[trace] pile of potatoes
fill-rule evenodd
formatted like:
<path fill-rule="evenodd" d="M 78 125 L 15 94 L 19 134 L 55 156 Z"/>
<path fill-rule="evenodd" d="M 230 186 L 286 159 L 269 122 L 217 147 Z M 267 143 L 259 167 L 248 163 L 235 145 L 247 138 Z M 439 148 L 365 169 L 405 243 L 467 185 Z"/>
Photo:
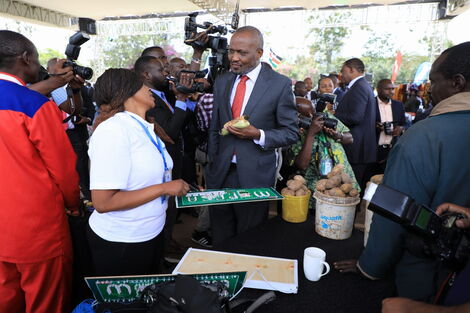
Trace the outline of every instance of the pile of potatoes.
<path fill-rule="evenodd" d="M 316 190 L 328 196 L 343 197 L 357 197 L 359 193 L 357 189 L 353 188 L 352 184 L 352 180 L 350 176 L 343 172 L 344 168 L 343 164 L 337 164 L 327 176 L 328 179 L 322 179 L 317 182 L 316 186 Z"/>
<path fill-rule="evenodd" d="M 303 196 L 307 195 L 308 189 L 306 185 L 306 180 L 300 175 L 296 175 L 292 179 L 287 181 L 287 187 L 281 190 L 281 194 L 284 196 Z"/>

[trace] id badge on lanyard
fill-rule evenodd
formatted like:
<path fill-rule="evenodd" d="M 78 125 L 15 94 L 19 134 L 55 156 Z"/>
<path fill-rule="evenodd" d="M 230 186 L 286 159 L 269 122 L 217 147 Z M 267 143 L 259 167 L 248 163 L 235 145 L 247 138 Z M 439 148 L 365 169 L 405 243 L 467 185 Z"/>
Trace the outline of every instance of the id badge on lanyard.
<path fill-rule="evenodd" d="M 131 117 L 140 124 L 146 134 L 154 146 L 157 148 L 161 155 L 163 160 L 164 166 L 163 183 L 169 182 L 173 179 L 172 178 L 171 170 L 168 168 L 167 163 L 165 156 L 165 149 L 160 141 L 158 137 L 157 138 L 157 143 L 155 140 L 151 135 L 149 131 L 145 125 L 132 115 L 128 114 Z M 167 197 L 163 195 L 159 198 L 161 198 L 161 203 L 164 204 L 167 198 Z"/>

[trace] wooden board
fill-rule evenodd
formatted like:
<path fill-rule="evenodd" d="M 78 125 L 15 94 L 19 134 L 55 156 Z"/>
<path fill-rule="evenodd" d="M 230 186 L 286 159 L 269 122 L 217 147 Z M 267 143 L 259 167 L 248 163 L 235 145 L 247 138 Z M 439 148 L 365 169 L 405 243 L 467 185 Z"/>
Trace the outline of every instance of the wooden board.
<path fill-rule="evenodd" d="M 243 271 L 247 271 L 247 278 L 244 287 L 251 288 L 280 291 L 286 293 L 297 293 L 298 287 L 298 260 L 275 258 L 269 257 L 211 251 L 189 248 L 173 272 L 173 274 L 196 274 L 210 271 L 216 273 L 220 272 Z M 260 274 L 260 271 L 264 275 L 264 279 Z"/>
<path fill-rule="evenodd" d="M 266 201 L 283 199 L 284 197 L 278 193 L 273 187 L 269 188 L 248 188 L 207 190 L 205 191 L 190 192 L 184 196 L 180 197 L 176 197 L 176 204 L 177 208 L 203 206 L 245 202 Z"/>
<path fill-rule="evenodd" d="M 96 277 L 85 277 L 86 282 L 98 302 L 130 302 L 139 299 L 141 291 L 147 286 L 156 283 L 170 282 L 175 280 L 176 275 L 141 275 L 137 276 L 118 276 Z M 229 295 L 232 296 L 241 289 L 246 277 L 246 272 L 214 273 L 208 273 L 204 272 L 196 275 L 189 275 L 200 281 L 209 282 L 218 281 L 223 282 L 228 288 Z"/>

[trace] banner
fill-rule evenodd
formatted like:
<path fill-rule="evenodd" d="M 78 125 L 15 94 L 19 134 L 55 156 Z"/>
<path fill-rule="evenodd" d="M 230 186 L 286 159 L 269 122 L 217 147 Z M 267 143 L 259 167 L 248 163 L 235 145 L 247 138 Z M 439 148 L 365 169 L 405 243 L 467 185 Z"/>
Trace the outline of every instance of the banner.
<path fill-rule="evenodd" d="M 274 68 L 272 69 L 277 69 L 278 67 L 281 63 L 283 59 L 283 58 L 274 53 L 272 49 L 270 49 L 269 62 L 269 64 Z"/>
<path fill-rule="evenodd" d="M 391 79 L 392 83 L 395 83 L 396 79 L 398 75 L 398 73 L 402 63 L 402 55 L 400 51 L 397 51 L 397 53 L 394 64 L 393 66 Z"/>

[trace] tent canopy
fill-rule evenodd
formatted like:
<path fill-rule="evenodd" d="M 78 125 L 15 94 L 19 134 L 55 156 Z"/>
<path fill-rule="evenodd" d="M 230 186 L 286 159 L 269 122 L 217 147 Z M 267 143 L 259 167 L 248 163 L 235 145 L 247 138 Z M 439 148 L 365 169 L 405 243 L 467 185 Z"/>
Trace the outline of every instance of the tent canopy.
<path fill-rule="evenodd" d="M 38 22 L 68 27 L 75 22 L 71 22 L 76 17 L 88 17 L 98 20 L 108 17 L 139 16 L 151 14 L 171 14 L 196 11 L 207 11 L 221 18 L 231 15 L 234 11 L 236 0 L 140 0 L 136 1 L 120 0 L 85 0 L 75 1 L 53 0 L 0 0 L 0 14 L 29 19 Z M 369 1 L 359 0 L 246 0 L 240 0 L 239 7 L 242 12 L 249 12 L 253 10 L 282 10 L 293 8 L 313 9 L 336 6 L 343 7 L 362 5 L 382 5 L 400 3 L 411 3 L 438 2 L 431 0 L 402 1 L 396 0 L 373 0 Z"/>

